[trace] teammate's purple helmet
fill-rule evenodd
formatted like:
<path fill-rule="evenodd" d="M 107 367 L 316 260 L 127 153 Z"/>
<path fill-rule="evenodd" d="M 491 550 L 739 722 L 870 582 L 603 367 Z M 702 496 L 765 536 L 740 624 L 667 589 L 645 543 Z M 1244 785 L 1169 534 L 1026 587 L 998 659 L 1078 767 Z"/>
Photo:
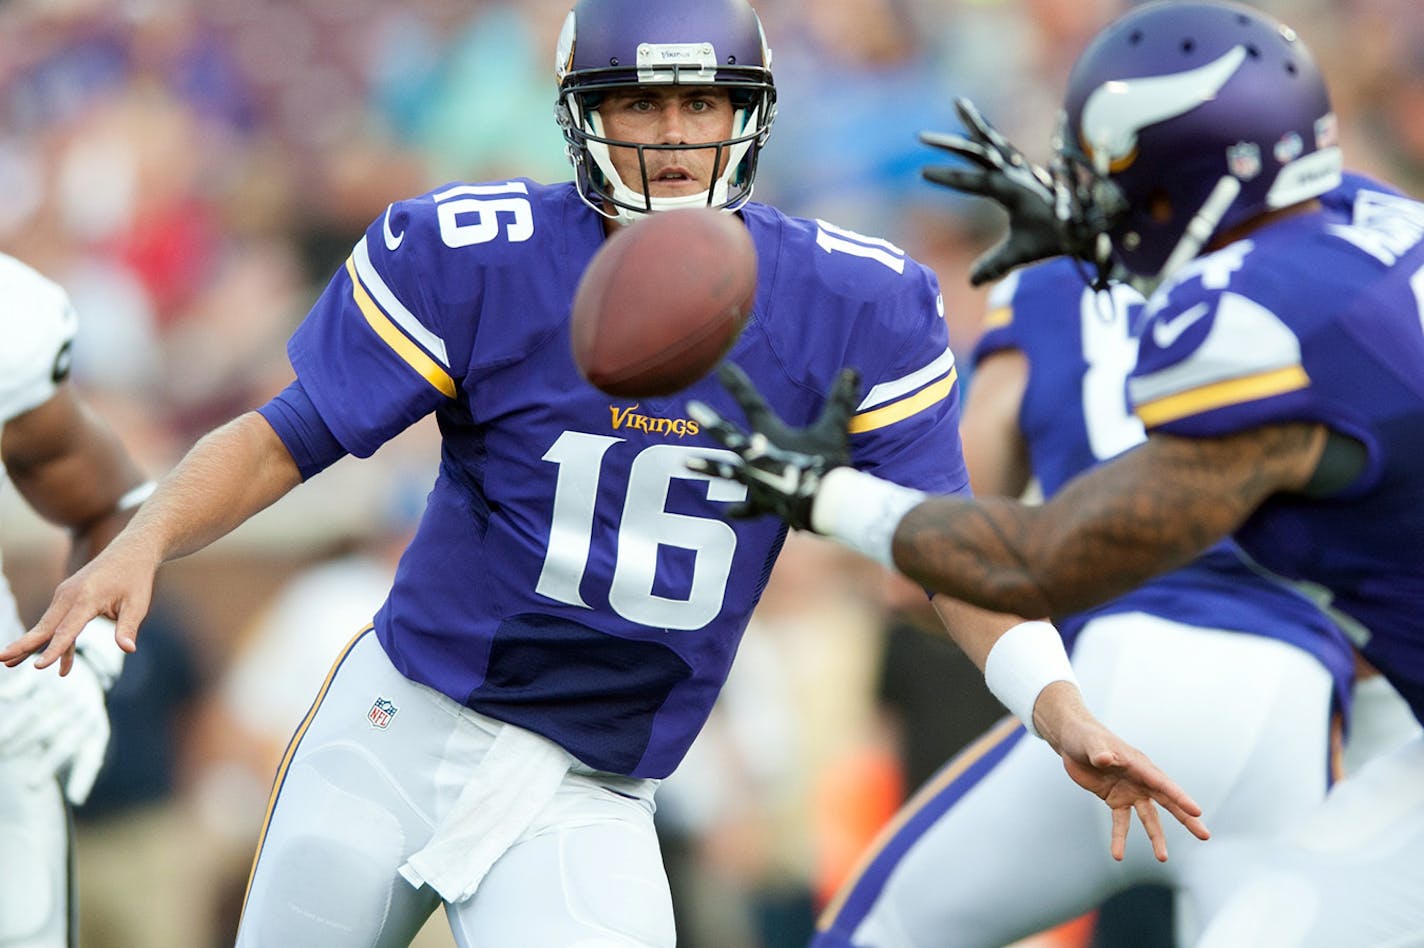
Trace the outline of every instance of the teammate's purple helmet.
<path fill-rule="evenodd" d="M 569 14 L 559 38 L 556 65 L 559 94 L 556 110 L 581 197 L 603 215 L 626 220 L 640 214 L 694 204 L 735 211 L 751 197 L 759 151 L 768 136 L 775 113 L 775 91 L 770 70 L 771 56 L 757 14 L 745 0 L 580 0 Z M 673 199 L 647 198 L 645 150 L 686 150 L 686 145 L 639 145 L 607 138 L 597 111 L 602 92 L 614 87 L 664 84 L 723 87 L 729 89 L 736 112 L 731 138 L 712 144 L 727 167 L 705 194 Z M 610 144 L 637 148 L 645 180 L 638 190 L 618 177 L 609 155 Z"/>
<path fill-rule="evenodd" d="M 1166 0 L 1139 7 L 1108 26 L 1089 44 L 1069 75 L 1058 167 L 1068 178 L 1077 218 L 1100 221 L 1110 235 L 1115 256 L 1128 270 L 1145 277 L 1163 276 L 1196 255 L 1216 235 L 1258 215 L 1320 195 L 1338 185 L 1342 171 L 1336 124 L 1325 85 L 1310 53 L 1293 30 L 1257 10 L 1231 2 Z"/>

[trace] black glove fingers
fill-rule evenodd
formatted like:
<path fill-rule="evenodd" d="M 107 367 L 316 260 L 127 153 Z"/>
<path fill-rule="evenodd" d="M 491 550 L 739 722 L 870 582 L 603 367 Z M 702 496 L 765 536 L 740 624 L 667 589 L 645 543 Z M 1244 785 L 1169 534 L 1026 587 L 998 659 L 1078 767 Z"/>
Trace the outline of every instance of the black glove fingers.
<path fill-rule="evenodd" d="M 746 416 L 749 430 L 763 433 L 773 442 L 782 443 L 792 436 L 792 432 L 777 414 L 767 403 L 752 381 L 740 367 L 730 362 L 724 362 L 719 369 L 719 379 L 738 403 Z"/>
<path fill-rule="evenodd" d="M 860 401 L 860 376 L 858 371 L 850 366 L 842 369 L 836 380 L 823 412 L 823 417 L 832 417 L 842 426 L 846 425 L 855 411 Z"/>
<path fill-rule="evenodd" d="M 728 516 L 733 519 L 749 519 L 760 516 L 764 513 L 756 507 L 750 502 L 741 502 L 728 508 Z"/>
<path fill-rule="evenodd" d="M 971 285 L 977 287 L 997 280 L 1014 267 L 1014 262 L 1003 254 L 1008 245 L 1008 241 L 1002 241 L 974 261 L 969 273 Z"/>
<path fill-rule="evenodd" d="M 686 460 L 685 465 L 691 471 L 721 478 L 736 479 L 737 475 L 737 466 L 725 459 L 700 456 L 693 456 Z"/>
<path fill-rule="evenodd" d="M 971 136 L 980 141 L 991 141 L 992 130 L 975 105 L 966 97 L 960 96 L 953 101 L 955 109 L 966 129 L 970 132 Z"/>
<path fill-rule="evenodd" d="M 962 167 L 940 166 L 930 166 L 922 169 L 922 176 L 930 182 L 962 192 L 990 196 L 993 186 L 994 179 L 984 171 Z"/>
<path fill-rule="evenodd" d="M 949 153 L 985 168 L 993 167 L 995 162 L 984 147 L 979 143 L 955 134 L 942 132 L 922 131 L 919 136 L 921 142 Z"/>
<path fill-rule="evenodd" d="M 973 137 L 987 146 L 986 151 L 995 152 L 1007 159 L 1018 154 L 1018 149 L 1005 139 L 983 116 L 969 99 L 961 97 L 956 100 L 956 109 Z"/>
<path fill-rule="evenodd" d="M 711 435 L 725 447 L 735 451 L 740 450 L 747 442 L 747 435 L 734 424 L 721 417 L 714 409 L 700 401 L 695 400 L 688 403 L 686 407 L 690 416 L 699 423 L 702 429 Z"/>

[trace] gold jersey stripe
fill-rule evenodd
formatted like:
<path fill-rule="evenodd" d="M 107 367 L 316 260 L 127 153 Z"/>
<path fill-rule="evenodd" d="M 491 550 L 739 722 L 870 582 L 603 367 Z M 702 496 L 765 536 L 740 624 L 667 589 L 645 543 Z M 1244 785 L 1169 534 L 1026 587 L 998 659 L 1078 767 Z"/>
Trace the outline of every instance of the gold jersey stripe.
<path fill-rule="evenodd" d="M 957 378 L 957 368 L 953 368 L 948 375 L 937 382 L 902 400 L 853 416 L 849 424 L 849 432 L 853 434 L 875 430 L 907 418 L 941 401 L 948 396 Z"/>
<path fill-rule="evenodd" d="M 392 349 L 434 387 L 447 397 L 454 398 L 456 394 L 454 381 L 448 373 L 405 335 L 376 304 L 357 276 L 353 260 L 347 257 L 346 268 L 353 284 L 353 297 L 367 322 Z"/>
<path fill-rule="evenodd" d="M 904 825 L 914 818 L 951 783 L 1014 735 L 1022 726 L 1016 717 L 1011 716 L 1003 719 L 962 752 L 949 765 L 921 788 L 879 833 L 818 919 L 817 930 L 824 931 L 830 928 L 841 911 L 857 881 Z"/>
<path fill-rule="evenodd" d="M 982 328 L 986 330 L 1004 327 L 1010 325 L 1013 320 L 1013 307 L 1005 305 L 992 308 L 985 315 Z"/>
<path fill-rule="evenodd" d="M 1292 365 L 1287 367 L 1258 374 L 1205 385 L 1136 406 L 1136 413 L 1146 427 L 1150 428 L 1185 417 L 1226 406 L 1282 394 L 1308 387 L 1311 380 L 1301 365 Z"/>
<path fill-rule="evenodd" d="M 373 632 L 373 624 L 367 623 L 344 647 L 334 662 L 307 714 L 289 743 L 278 768 L 262 823 L 243 901 L 245 907 L 255 872 L 278 796 L 298 745 L 315 716 L 324 699 L 337 671 L 357 643 L 367 634 Z"/>

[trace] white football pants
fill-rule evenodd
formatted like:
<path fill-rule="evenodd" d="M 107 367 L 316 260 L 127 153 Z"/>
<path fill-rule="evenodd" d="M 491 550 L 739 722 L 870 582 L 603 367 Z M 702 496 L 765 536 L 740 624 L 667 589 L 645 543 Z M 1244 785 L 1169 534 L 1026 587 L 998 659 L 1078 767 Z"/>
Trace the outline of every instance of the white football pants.
<path fill-rule="evenodd" d="M 35 765 L 28 759 L 0 758 L 0 948 L 66 948 L 71 945 L 70 856 L 68 813 L 58 781 L 50 778 L 32 787 Z"/>
<path fill-rule="evenodd" d="M 501 725 L 398 673 L 369 630 L 356 638 L 338 661 L 280 766 L 236 941 L 240 948 L 292 948 L 296 946 L 387 948 L 406 945 L 442 900 L 428 885 L 416 890 L 397 870 L 425 845 L 477 772 Z M 495 948 L 673 946 L 674 930 L 670 893 L 653 824 L 653 782 L 599 773 L 574 765 L 496 860 L 470 897 L 444 907 L 456 940 L 462 948 Z"/>
<path fill-rule="evenodd" d="M 1072 659 L 1088 705 L 1106 725 L 1142 751 L 1200 803 L 1213 839 L 1199 842 L 1162 810 L 1170 850 L 1168 863 L 1158 863 L 1139 824 L 1132 827 L 1124 863 L 1109 856 L 1110 811 L 1099 799 L 1070 781 L 1057 754 L 1010 719 L 948 764 L 899 814 L 853 880 L 829 907 L 820 921 L 817 946 L 997 948 L 1075 917 L 1135 883 L 1157 883 L 1176 888 L 1179 925 L 1192 933 L 1230 897 L 1250 857 L 1304 817 L 1324 797 L 1328 783 L 1332 683 L 1328 671 L 1304 650 L 1267 638 L 1187 626 L 1136 612 L 1101 618 L 1084 627 Z"/>
<path fill-rule="evenodd" d="M 1418 738 L 1365 764 L 1359 772 L 1337 785 L 1323 804 L 1289 835 L 1288 845 L 1267 854 L 1266 866 L 1251 876 L 1215 918 L 1198 946 L 1204 948 L 1399 948 L 1424 946 L 1424 739 Z"/>

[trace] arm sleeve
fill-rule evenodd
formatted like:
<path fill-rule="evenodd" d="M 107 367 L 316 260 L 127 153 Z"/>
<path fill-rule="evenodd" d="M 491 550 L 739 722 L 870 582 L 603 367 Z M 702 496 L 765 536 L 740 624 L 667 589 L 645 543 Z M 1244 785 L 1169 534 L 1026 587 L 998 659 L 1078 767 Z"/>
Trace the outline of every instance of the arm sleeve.
<path fill-rule="evenodd" d="M 257 410 L 271 425 L 294 459 L 304 481 L 328 467 L 347 453 L 323 419 L 298 379 Z"/>

